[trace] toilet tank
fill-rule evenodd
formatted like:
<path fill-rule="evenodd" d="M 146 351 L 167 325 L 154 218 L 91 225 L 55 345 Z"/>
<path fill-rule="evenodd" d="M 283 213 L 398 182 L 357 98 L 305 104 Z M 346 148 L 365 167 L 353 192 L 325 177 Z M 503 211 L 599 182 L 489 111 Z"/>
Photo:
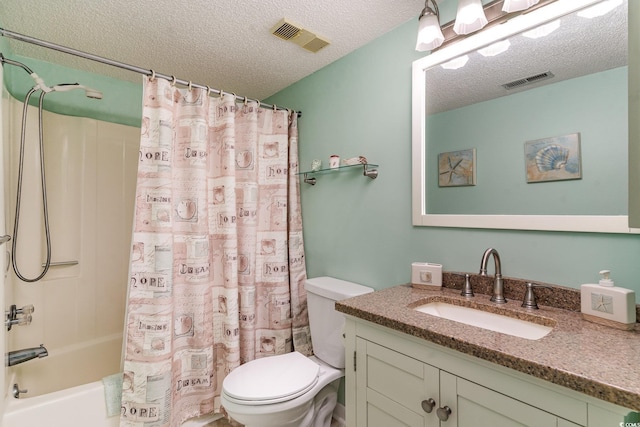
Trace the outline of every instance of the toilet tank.
<path fill-rule="evenodd" d="M 343 314 L 334 310 L 335 302 L 374 291 L 372 288 L 330 277 L 308 278 L 304 286 L 307 292 L 307 303 L 313 350 L 316 357 L 336 368 L 345 369 L 345 355 L 343 333 L 345 320 Z"/>

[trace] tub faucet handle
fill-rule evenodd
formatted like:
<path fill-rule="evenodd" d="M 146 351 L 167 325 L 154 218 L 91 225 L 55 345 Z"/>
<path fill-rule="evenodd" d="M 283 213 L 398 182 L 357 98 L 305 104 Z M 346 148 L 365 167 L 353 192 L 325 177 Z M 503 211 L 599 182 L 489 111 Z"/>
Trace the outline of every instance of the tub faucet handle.
<path fill-rule="evenodd" d="M 19 310 L 15 304 L 10 306 L 9 310 L 5 312 L 5 325 L 10 332 L 12 325 L 28 325 L 32 322 L 32 317 L 31 315 L 35 310 L 33 305 L 27 305 L 22 307 Z"/>
<path fill-rule="evenodd" d="M 35 311 L 34 306 L 30 304 L 30 305 L 23 306 L 23 307 L 17 310 L 18 315 L 19 314 L 26 315 L 32 314 Z"/>
<path fill-rule="evenodd" d="M 7 331 L 10 331 L 13 325 L 18 325 L 22 326 L 31 324 L 31 315 L 36 309 L 30 304 L 19 309 L 14 303 L 5 314 L 5 319 L 4 323 L 7 328 Z"/>

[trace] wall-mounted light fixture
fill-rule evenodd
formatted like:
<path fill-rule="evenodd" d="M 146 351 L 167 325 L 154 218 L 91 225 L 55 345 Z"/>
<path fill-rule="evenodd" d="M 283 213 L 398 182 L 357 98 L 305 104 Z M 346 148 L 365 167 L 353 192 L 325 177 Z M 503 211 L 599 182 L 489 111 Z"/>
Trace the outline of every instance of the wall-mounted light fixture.
<path fill-rule="evenodd" d="M 503 5 L 502 10 L 508 13 L 525 10 L 538 3 L 540 0 L 505 0 Z"/>
<path fill-rule="evenodd" d="M 454 26 L 454 31 L 458 34 L 464 35 L 472 33 L 481 29 L 488 23 L 488 21 L 485 15 L 481 0 L 458 0 L 458 5 L 456 18 Z"/>
<path fill-rule="evenodd" d="M 419 25 L 416 49 L 418 51 L 430 51 L 440 46 L 444 40 L 444 36 L 441 29 L 439 21 L 439 11 L 435 0 L 426 0 L 425 2 L 425 6 L 419 17 Z M 429 1 L 433 4 L 433 8 L 429 7 Z"/>
<path fill-rule="evenodd" d="M 442 25 L 438 22 L 440 17 L 437 2 L 443 0 L 426 0 L 424 8 L 419 17 L 419 25 L 418 38 L 416 46 L 416 51 L 432 51 L 464 38 L 469 34 L 501 23 L 521 14 L 544 6 L 558 0 L 493 0 L 483 6 L 481 0 L 458 0 L 458 6 L 456 19 Z"/>

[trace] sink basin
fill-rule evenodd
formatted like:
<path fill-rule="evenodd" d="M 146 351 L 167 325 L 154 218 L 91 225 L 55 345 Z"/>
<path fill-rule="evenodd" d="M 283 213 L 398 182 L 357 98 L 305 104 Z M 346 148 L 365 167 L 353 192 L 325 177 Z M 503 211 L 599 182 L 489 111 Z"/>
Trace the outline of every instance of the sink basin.
<path fill-rule="evenodd" d="M 493 313 L 470 307 L 456 305 L 438 301 L 439 302 L 431 302 L 415 307 L 415 310 L 431 315 L 466 324 L 514 336 L 531 340 L 537 340 L 547 335 L 552 329 L 552 327 L 499 314 Z"/>

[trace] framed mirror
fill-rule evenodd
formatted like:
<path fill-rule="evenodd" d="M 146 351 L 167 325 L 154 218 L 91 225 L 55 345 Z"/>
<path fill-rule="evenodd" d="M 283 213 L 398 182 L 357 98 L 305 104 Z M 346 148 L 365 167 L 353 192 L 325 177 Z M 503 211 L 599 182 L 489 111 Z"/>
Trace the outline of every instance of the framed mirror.
<path fill-rule="evenodd" d="M 413 224 L 427 226 L 562 231 L 620 233 L 639 232 L 628 226 L 628 165 L 627 1 L 605 15 L 589 19 L 581 14 L 601 0 L 558 0 L 550 4 L 487 29 L 441 49 L 413 63 L 412 92 L 412 184 Z M 546 27 L 547 35 L 533 39 L 531 33 Z M 497 54 L 494 48 L 502 46 L 507 51 Z"/>

